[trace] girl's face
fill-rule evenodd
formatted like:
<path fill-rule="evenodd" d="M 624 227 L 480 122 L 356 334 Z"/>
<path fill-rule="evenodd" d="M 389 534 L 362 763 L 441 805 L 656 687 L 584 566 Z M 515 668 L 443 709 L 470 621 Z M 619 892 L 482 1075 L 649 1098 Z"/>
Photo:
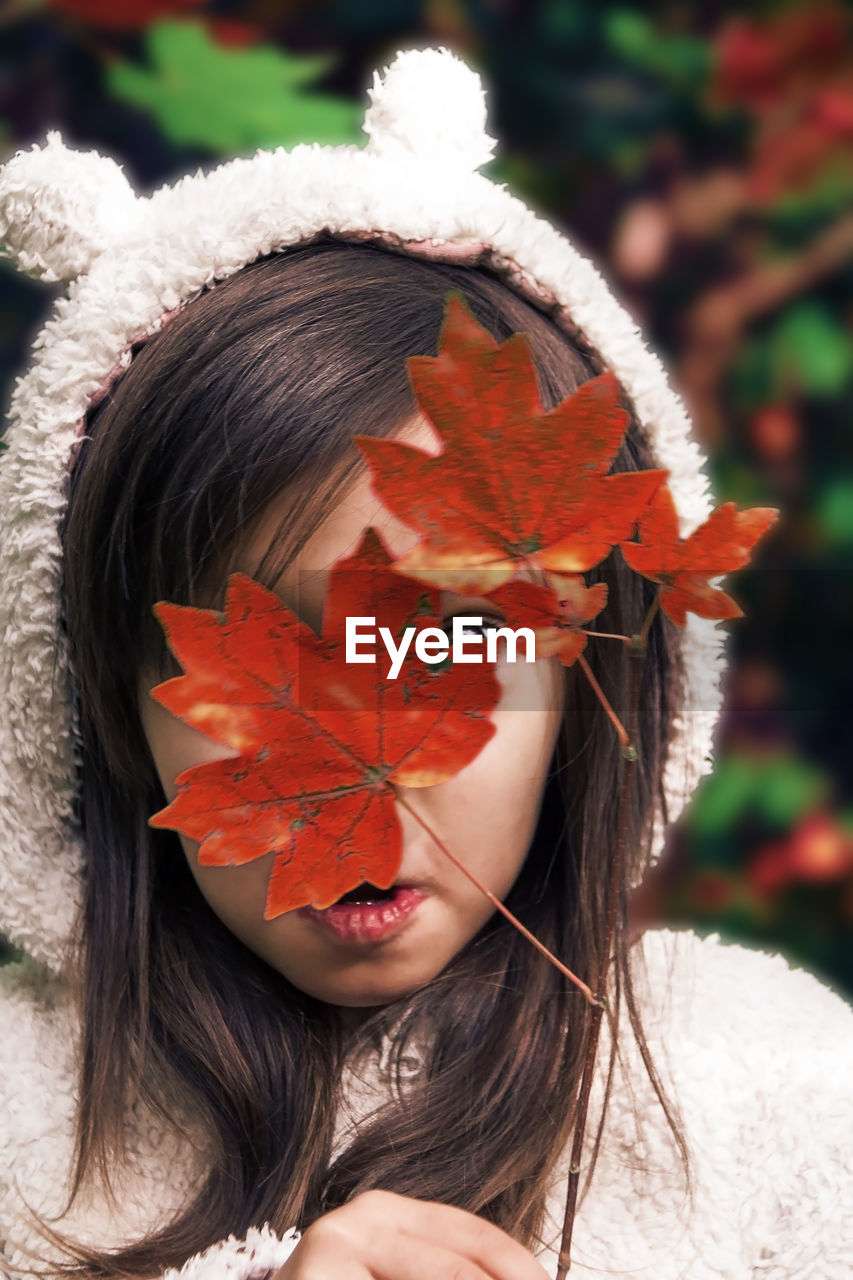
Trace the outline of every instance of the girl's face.
<path fill-rule="evenodd" d="M 263 919 L 267 885 L 275 854 L 235 867 L 206 867 L 197 862 L 198 843 L 181 834 L 179 838 L 200 891 L 221 920 L 247 946 L 304 992 L 331 1004 L 352 1007 L 378 1006 L 408 994 L 435 978 L 495 910 L 404 807 L 396 805 L 403 834 L 403 854 L 397 881 L 421 893 L 416 909 L 386 935 L 374 940 L 344 936 L 293 909 L 271 920 Z M 534 830 L 562 713 L 562 671 L 557 658 L 508 663 L 501 657 L 496 671 L 503 693 L 492 718 L 497 731 L 479 755 L 453 778 L 428 788 L 399 788 L 425 822 L 490 891 L 503 901 L 522 867 Z M 352 554 L 367 526 L 375 527 L 394 556 L 400 556 L 416 542 L 416 535 L 380 505 L 364 473 L 318 528 L 275 586 L 281 599 L 318 631 L 330 567 L 340 557 Z M 168 802 L 176 796 L 175 776 L 202 761 L 238 754 L 182 723 L 148 695 L 159 679 L 149 671 L 142 674 L 139 690 L 142 725 Z M 502 620 L 488 600 L 443 593 L 442 606 L 447 622 L 456 613 Z M 281 513 L 272 509 L 238 569 L 253 577 Z M 404 438 L 435 453 L 437 437 L 422 420 Z"/>

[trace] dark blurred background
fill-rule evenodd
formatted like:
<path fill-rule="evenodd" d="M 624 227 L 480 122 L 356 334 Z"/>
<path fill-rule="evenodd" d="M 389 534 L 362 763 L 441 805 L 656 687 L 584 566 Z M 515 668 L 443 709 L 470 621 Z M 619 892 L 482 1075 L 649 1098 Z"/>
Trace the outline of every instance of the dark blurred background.
<path fill-rule="evenodd" d="M 716 501 L 781 507 L 784 514 L 747 569 L 729 581 L 747 616 L 731 626 L 731 670 L 715 768 L 672 833 L 663 862 L 634 900 L 636 921 L 665 921 L 782 953 L 853 996 L 853 664 L 853 45 L 850 8 L 836 3 L 613 3 L 608 0 L 258 0 L 248 3 L 165 0 L 9 0 L 0 6 L 0 152 L 3 158 L 58 127 L 68 145 L 94 148 L 116 157 L 142 194 L 188 170 L 257 148 L 300 141 L 357 142 L 371 72 L 402 47 L 446 44 L 482 73 L 489 90 L 489 131 L 500 140 L 500 154 L 487 171 L 561 226 L 598 262 L 664 358 L 708 453 Z M 13 380 L 59 286 L 35 285 L 2 262 L 0 273 L 0 389 L 5 410 Z"/>

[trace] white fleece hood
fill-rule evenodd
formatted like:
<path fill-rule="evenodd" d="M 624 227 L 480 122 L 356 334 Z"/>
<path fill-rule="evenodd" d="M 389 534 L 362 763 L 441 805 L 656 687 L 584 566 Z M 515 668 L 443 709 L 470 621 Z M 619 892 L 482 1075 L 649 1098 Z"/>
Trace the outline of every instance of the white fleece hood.
<path fill-rule="evenodd" d="M 262 152 L 181 179 L 144 199 L 136 196 L 113 159 L 69 149 L 53 131 L 44 146 L 18 152 L 0 171 L 0 240 L 21 269 L 47 281 L 67 280 L 69 289 L 36 339 L 29 368 L 15 386 L 0 476 L 0 931 L 41 961 L 58 969 L 80 901 L 84 850 L 74 811 L 78 747 L 73 708 L 73 678 L 60 625 L 61 558 L 58 528 L 66 502 L 65 481 L 86 412 L 130 361 L 130 348 L 203 290 L 261 256 L 328 233 L 350 240 L 376 241 L 422 257 L 488 266 L 593 348 L 600 367 L 614 370 L 648 433 L 659 464 L 667 469 L 684 537 L 707 518 L 712 507 L 700 452 L 683 405 L 668 384 L 664 369 L 597 270 L 553 227 L 476 170 L 492 156 L 483 90 L 478 76 L 445 49 L 403 51 L 374 83 L 364 123 L 366 147 L 305 145 Z M 676 718 L 665 778 L 669 820 L 675 820 L 711 761 L 712 734 L 720 706 L 719 680 L 725 634 L 714 624 L 690 614 L 684 636 L 685 698 Z M 655 846 L 662 844 L 664 823 L 658 814 Z"/>

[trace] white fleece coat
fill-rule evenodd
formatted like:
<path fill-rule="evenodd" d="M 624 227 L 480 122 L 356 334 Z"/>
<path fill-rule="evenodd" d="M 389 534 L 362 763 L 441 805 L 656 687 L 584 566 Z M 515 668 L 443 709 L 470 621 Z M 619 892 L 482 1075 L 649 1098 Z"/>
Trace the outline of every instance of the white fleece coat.
<path fill-rule="evenodd" d="M 669 1132 L 627 1031 L 623 1065 L 617 1071 L 602 1149 L 589 1194 L 581 1202 L 575 1222 L 571 1276 L 660 1280 L 842 1280 L 853 1273 L 853 1095 L 849 1084 L 853 1056 L 853 1012 L 837 995 L 781 958 L 685 933 L 649 931 L 639 945 L 647 976 L 639 985 L 650 1048 L 671 1097 L 677 1102 L 691 1149 L 694 1199 L 691 1211 Z M 77 1084 L 72 1059 L 76 1029 L 55 985 L 28 962 L 0 969 L 3 1037 L 0 1046 L 0 1236 L 3 1258 L 23 1264 L 27 1245 L 46 1258 L 50 1253 L 28 1227 L 20 1197 L 42 1213 L 58 1211 L 69 1172 Z M 135 1116 L 131 1175 L 120 1187 L 118 1217 L 101 1196 L 86 1197 L 63 1222 L 90 1243 L 108 1247 L 154 1226 L 182 1203 L 198 1183 L 201 1159 L 149 1116 Z M 280 1237 L 259 1221 L 244 1238 L 227 1237 L 186 1261 L 179 1273 L 188 1280 L 251 1280 L 285 1262 L 299 1238 L 295 1231 Z M 336 1151 L 353 1125 L 386 1095 L 383 1073 L 387 1044 L 367 1078 L 348 1077 L 347 1102 L 339 1117 Z M 568 1160 L 555 1176 L 545 1249 L 537 1255 L 549 1277 L 556 1274 Z M 600 1075 L 591 1100 L 587 1139 L 594 1133 L 602 1093 Z M 599 1065 L 605 1061 L 606 1035 L 599 1048 Z"/>

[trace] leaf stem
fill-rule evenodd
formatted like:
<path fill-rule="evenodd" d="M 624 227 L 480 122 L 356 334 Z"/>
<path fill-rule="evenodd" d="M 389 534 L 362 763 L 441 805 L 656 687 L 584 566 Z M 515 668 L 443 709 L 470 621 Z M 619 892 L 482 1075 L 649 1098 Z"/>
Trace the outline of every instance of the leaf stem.
<path fill-rule="evenodd" d="M 637 756 L 624 756 L 617 822 L 616 849 L 608 885 L 605 931 L 597 982 L 597 997 L 591 1013 L 584 1067 L 580 1084 L 570 1160 L 562 1238 L 555 1280 L 564 1280 L 571 1265 L 571 1241 L 576 1208 L 585 1128 L 603 1012 L 607 1011 L 606 988 L 620 895 L 619 891 L 625 859 L 628 821 L 631 804 L 631 794 L 635 772 L 630 766 Z M 637 664 L 631 663 L 630 724 L 632 737 L 636 738 L 639 713 L 639 699 L 642 673 Z"/>
<path fill-rule="evenodd" d="M 451 851 L 422 818 L 402 794 L 394 787 L 397 800 L 409 812 L 449 859 L 492 904 L 529 941 L 567 978 L 580 989 L 589 1004 L 594 1006 L 600 1004 L 589 987 L 569 969 L 522 924 L 517 918 Z"/>
<path fill-rule="evenodd" d="M 619 640 L 628 645 L 632 644 L 632 638 L 625 635 L 614 633 L 605 633 L 584 629 L 580 629 L 581 633 L 588 636 L 593 636 L 599 638 L 610 638 Z"/>
<path fill-rule="evenodd" d="M 622 745 L 624 752 L 631 748 L 630 737 L 604 694 L 583 654 L 580 654 L 577 660 L 585 674 L 595 694 L 615 729 Z"/>
<path fill-rule="evenodd" d="M 646 644 L 652 623 L 660 607 L 660 591 L 658 590 L 655 594 L 646 616 L 641 630 L 638 636 L 638 647 L 641 651 L 645 650 Z"/>

